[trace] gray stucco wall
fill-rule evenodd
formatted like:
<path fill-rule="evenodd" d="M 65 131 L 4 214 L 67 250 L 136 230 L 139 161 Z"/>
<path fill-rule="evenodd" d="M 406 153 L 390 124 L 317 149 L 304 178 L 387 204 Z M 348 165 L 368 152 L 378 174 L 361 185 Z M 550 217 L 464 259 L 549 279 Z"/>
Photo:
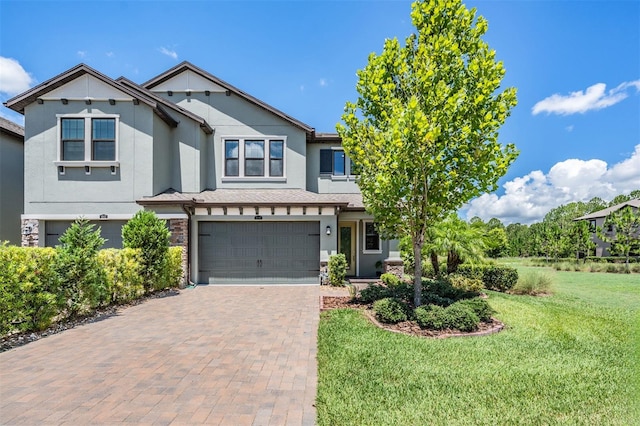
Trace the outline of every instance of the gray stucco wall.
<path fill-rule="evenodd" d="M 143 104 L 135 105 L 131 102 L 118 102 L 114 105 L 98 101 L 89 106 L 81 101 L 70 100 L 66 106 L 52 99 L 41 105 L 35 103 L 27 106 L 25 112 L 25 214 L 118 213 L 133 213 L 140 209 L 134 200 L 153 194 L 153 136 L 154 114 L 151 108 Z M 108 167 L 94 167 L 88 176 L 83 167 L 66 167 L 64 176 L 59 173 L 55 163 L 58 157 L 58 139 L 57 114 L 119 114 L 118 138 L 120 163 L 114 176 Z"/>
<path fill-rule="evenodd" d="M 24 144 L 22 138 L 18 138 L 0 131 L 0 241 L 8 240 L 11 244 L 20 245 L 21 241 L 21 223 L 20 216 L 22 212 L 24 203 L 24 161 L 23 152 Z"/>
<path fill-rule="evenodd" d="M 320 153 L 321 149 L 341 148 L 341 145 L 337 143 L 309 143 L 307 146 L 307 163 L 306 168 L 307 190 L 320 193 L 358 193 L 359 189 L 355 181 L 355 176 L 349 174 L 349 162 L 348 157 L 346 160 L 347 176 L 338 176 L 320 175 Z"/>
<path fill-rule="evenodd" d="M 215 130 L 214 135 L 199 141 L 200 153 L 203 157 L 201 174 L 204 178 L 200 189 L 233 188 L 306 188 L 306 133 L 302 130 L 269 112 L 242 99 L 235 95 L 227 96 L 223 93 L 212 91 L 208 97 L 204 92 L 193 92 L 189 97 L 183 92 L 175 92 L 169 97 L 166 92 L 157 92 L 157 94 L 204 118 Z M 261 178 L 245 179 L 223 179 L 224 169 L 224 161 L 223 138 L 245 136 L 286 137 L 285 168 L 286 180 Z M 181 155 L 188 153 L 186 149 Z"/>

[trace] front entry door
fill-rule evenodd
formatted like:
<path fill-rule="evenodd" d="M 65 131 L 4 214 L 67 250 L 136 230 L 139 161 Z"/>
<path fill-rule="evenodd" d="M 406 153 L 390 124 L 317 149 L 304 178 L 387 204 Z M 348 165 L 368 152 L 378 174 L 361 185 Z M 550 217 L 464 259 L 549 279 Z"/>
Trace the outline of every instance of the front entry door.
<path fill-rule="evenodd" d="M 346 276 L 356 276 L 356 224 L 352 222 L 348 223 L 339 223 L 339 242 L 338 246 L 339 253 L 344 253 L 347 263 L 347 267 Z"/>

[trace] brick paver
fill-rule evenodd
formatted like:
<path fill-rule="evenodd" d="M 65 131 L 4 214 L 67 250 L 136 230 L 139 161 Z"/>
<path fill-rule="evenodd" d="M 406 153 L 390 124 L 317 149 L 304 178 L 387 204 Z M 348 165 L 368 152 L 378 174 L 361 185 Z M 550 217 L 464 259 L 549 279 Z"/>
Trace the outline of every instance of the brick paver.
<path fill-rule="evenodd" d="M 236 286 L 230 287 L 201 286 L 181 291 L 179 295 L 149 301 L 122 311 L 116 316 L 60 333 L 0 354 L 0 424 L 99 424 L 132 423 L 139 424 L 314 425 L 316 413 L 314 406 L 317 384 L 317 367 L 316 360 L 319 286 Z"/>

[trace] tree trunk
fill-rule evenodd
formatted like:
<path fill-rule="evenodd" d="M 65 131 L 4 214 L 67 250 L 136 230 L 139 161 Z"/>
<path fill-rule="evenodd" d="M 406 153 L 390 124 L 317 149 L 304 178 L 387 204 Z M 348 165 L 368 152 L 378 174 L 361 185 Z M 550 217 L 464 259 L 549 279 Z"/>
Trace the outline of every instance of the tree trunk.
<path fill-rule="evenodd" d="M 421 305 L 422 287 L 422 260 L 421 256 L 423 241 L 419 241 L 418 238 L 413 238 L 414 264 L 414 306 L 417 307 Z"/>
<path fill-rule="evenodd" d="M 434 273 L 436 277 L 440 275 L 439 269 L 439 265 L 438 256 L 436 252 L 432 250 L 430 253 L 430 258 Z"/>

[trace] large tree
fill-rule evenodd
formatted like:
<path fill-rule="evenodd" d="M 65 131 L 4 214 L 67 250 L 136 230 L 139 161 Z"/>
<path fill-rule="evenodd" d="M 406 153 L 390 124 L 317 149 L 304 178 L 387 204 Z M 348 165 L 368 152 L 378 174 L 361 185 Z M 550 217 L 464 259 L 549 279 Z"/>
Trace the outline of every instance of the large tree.
<path fill-rule="evenodd" d="M 365 68 L 358 71 L 358 99 L 355 103 L 347 102 L 342 119 L 344 123 L 337 126 L 344 148 L 360 172 L 358 183 L 368 212 L 374 215 L 380 233 L 387 237 L 410 236 L 416 261 L 414 273 L 414 304 L 421 305 L 421 254 L 427 230 L 474 197 L 496 189 L 496 183 L 518 155 L 513 144 L 503 146 L 498 141 L 498 131 L 516 104 L 516 92 L 514 88 L 501 89 L 500 85 L 505 72 L 502 63 L 496 60 L 495 53 L 482 38 L 487 30 L 487 21 L 476 13 L 475 9 L 468 10 L 460 0 L 414 1 L 411 16 L 416 32 L 408 37 L 403 46 L 396 38 L 386 40 L 381 54 L 372 53 Z"/>

